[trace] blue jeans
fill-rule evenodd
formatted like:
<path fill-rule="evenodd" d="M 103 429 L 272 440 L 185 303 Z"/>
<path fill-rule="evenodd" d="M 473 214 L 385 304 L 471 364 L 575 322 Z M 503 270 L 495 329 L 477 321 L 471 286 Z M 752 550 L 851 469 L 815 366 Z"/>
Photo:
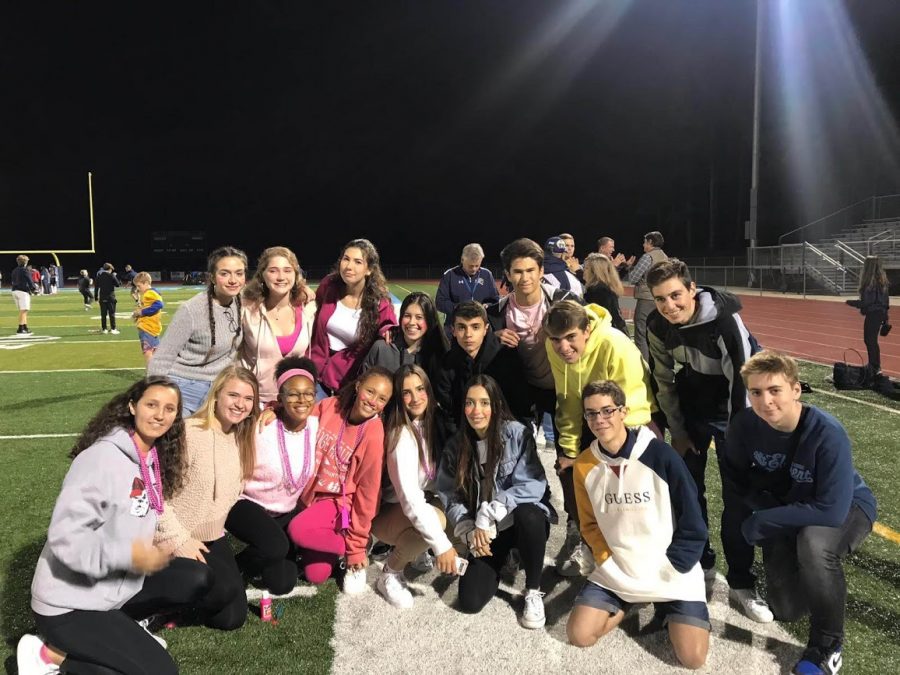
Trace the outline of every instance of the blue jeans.
<path fill-rule="evenodd" d="M 205 399 L 212 385 L 212 381 L 205 381 L 183 378 L 169 375 L 169 378 L 180 388 L 182 399 L 182 415 L 185 419 L 196 412 L 201 406 Z"/>

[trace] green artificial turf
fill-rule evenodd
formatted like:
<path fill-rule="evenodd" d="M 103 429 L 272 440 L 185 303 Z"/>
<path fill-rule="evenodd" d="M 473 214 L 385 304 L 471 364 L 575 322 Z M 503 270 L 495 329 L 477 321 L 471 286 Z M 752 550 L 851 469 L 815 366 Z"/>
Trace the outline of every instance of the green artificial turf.
<path fill-rule="evenodd" d="M 85 313 L 77 293 L 35 298 L 28 325 L 39 335 L 60 338 L 19 349 L 6 349 L 15 330 L 15 311 L 7 290 L 0 297 L 0 436 L 27 434 L 76 434 L 103 403 L 141 376 L 143 362 L 132 321 L 119 318 L 120 335 L 100 335 L 96 308 Z M 0 473 L 0 627 L 3 639 L 0 655 L 13 673 L 15 644 L 21 634 L 33 628 L 28 602 L 31 576 L 45 537 L 50 514 L 68 463 L 66 454 L 75 436 L 60 438 L 0 440 L 3 469 Z M 262 623 L 252 613 L 243 629 L 229 634 L 196 627 L 164 632 L 173 655 L 184 673 L 328 673 L 333 655 L 331 644 L 336 588 L 331 581 L 313 595 L 284 600 L 285 613 L 277 627 Z M 851 673 L 900 672 L 900 546 L 873 534 L 846 567 L 849 591 L 845 672 Z M 804 399 L 829 411 L 844 423 L 853 442 L 855 464 L 879 500 L 880 522 L 900 531 L 897 449 L 900 444 L 900 415 L 859 403 L 863 400 L 900 411 L 900 406 L 870 392 L 849 392 L 850 401 L 825 394 L 834 390 L 824 379 L 831 368 L 803 363 L 802 374 L 815 390 Z M 711 514 L 721 512 L 717 469 L 712 461 L 707 468 Z M 165 290 L 161 291 L 171 313 L 198 290 Z M 391 291 L 400 299 L 413 289 L 433 293 L 435 284 L 391 284 Z M 801 641 L 806 638 L 807 622 L 786 625 Z M 120 293 L 119 313 L 130 312 L 130 299 Z M 712 518 L 713 541 L 718 542 L 718 521 Z M 724 559 L 718 560 L 724 574 Z"/>

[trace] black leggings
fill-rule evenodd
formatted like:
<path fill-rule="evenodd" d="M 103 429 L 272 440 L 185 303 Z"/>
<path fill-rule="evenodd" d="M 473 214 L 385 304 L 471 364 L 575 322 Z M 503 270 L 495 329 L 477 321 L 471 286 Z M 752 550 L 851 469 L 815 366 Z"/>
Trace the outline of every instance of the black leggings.
<path fill-rule="evenodd" d="M 882 311 L 870 311 L 864 318 L 864 341 L 868 355 L 868 364 L 874 375 L 879 373 L 881 369 L 880 348 L 878 343 L 880 327 L 886 319 L 886 312 Z"/>
<path fill-rule="evenodd" d="M 203 554 L 213 575 L 213 583 L 207 594 L 203 597 L 198 606 L 202 613 L 205 626 L 221 630 L 234 630 L 240 628 L 246 621 L 248 609 L 243 579 L 232 550 L 226 537 L 210 542 L 203 542 L 210 551 Z"/>
<path fill-rule="evenodd" d="M 86 290 L 82 290 L 84 291 L 80 291 L 83 297 L 85 305 L 90 306 L 92 303 L 93 298 L 90 292 Z"/>
<path fill-rule="evenodd" d="M 114 297 L 112 298 L 99 300 L 101 319 L 101 329 L 106 330 L 107 326 L 107 315 L 109 318 L 109 322 L 111 330 L 116 330 L 116 309 L 117 301 Z"/>
<path fill-rule="evenodd" d="M 168 652 L 135 622 L 152 614 L 195 605 L 212 585 L 212 575 L 208 567 L 199 562 L 182 558 L 174 558 L 168 567 L 154 575 L 145 577 L 142 589 L 119 610 L 101 611 L 76 610 L 57 616 L 43 616 L 35 613 L 36 624 L 45 642 L 67 655 L 61 667 L 62 673 L 146 675 L 177 673 L 178 669 Z"/>
<path fill-rule="evenodd" d="M 275 516 L 271 515 L 256 503 L 242 498 L 232 508 L 226 521 L 226 529 L 233 535 L 249 545 L 236 558 L 237 566 L 250 577 L 262 576 L 262 586 L 278 596 L 291 591 L 297 583 L 298 569 L 296 562 L 297 550 L 286 534 L 286 529 L 291 520 L 301 509 L 296 508 L 291 512 Z"/>
<path fill-rule="evenodd" d="M 536 504 L 528 503 L 517 505 L 513 511 L 513 524 L 498 535 L 490 544 L 492 555 L 481 557 L 468 556 L 469 564 L 467 571 L 459 580 L 459 597 L 460 609 L 467 613 L 476 613 L 481 611 L 495 594 L 499 586 L 500 572 L 511 548 L 517 548 L 526 577 L 525 582 L 526 589 L 538 589 L 543 568 L 546 543 L 549 533 L 549 523 L 546 513 Z"/>

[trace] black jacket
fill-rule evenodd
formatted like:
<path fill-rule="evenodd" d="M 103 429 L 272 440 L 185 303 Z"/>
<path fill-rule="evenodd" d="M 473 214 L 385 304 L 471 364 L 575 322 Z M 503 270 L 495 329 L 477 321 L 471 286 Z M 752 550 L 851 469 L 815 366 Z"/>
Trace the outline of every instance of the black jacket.
<path fill-rule="evenodd" d="M 120 286 L 120 282 L 114 273 L 104 271 L 97 275 L 95 283 L 94 296 L 95 300 L 107 301 L 115 298 L 115 288 Z"/>
<path fill-rule="evenodd" d="M 21 291 L 29 293 L 33 293 L 38 289 L 33 281 L 29 270 L 23 266 L 18 266 L 11 272 L 11 290 L 16 291 Z"/>
<path fill-rule="evenodd" d="M 628 335 L 627 325 L 621 314 L 619 306 L 619 298 L 605 283 L 599 282 L 585 288 L 584 302 L 587 304 L 593 303 L 601 306 L 608 310 L 611 316 L 613 327 L 623 332 Z"/>

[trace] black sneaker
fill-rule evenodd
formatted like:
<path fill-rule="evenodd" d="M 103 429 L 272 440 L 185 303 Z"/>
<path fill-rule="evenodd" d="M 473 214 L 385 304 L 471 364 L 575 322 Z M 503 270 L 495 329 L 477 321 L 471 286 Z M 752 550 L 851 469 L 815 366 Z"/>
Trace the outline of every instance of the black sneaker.
<path fill-rule="evenodd" d="M 810 647 L 805 650 L 801 659 L 794 667 L 792 671 L 795 675 L 834 675 L 839 672 L 842 665 L 842 646 L 838 644 L 834 650 L 824 650 L 814 647 Z"/>

